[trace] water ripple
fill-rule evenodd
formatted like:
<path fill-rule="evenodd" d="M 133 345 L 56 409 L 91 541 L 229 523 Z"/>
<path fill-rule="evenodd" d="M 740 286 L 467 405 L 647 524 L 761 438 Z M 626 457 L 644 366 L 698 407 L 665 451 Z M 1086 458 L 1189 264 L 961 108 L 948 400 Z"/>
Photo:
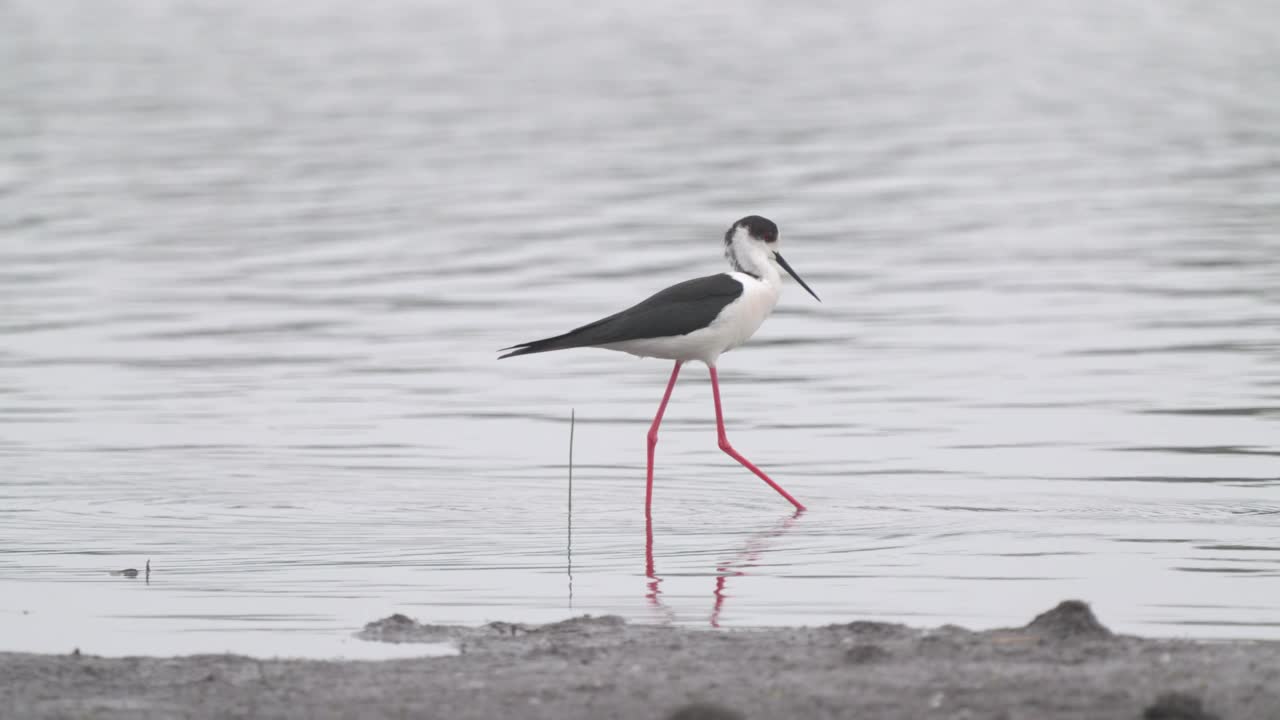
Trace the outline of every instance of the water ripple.
<path fill-rule="evenodd" d="M 86 620 L 126 636 L 263 629 L 344 633 L 373 617 L 407 609 L 429 622 L 549 621 L 584 612 L 622 614 L 634 620 L 736 626 L 871 618 L 1000 627 L 1069 596 L 1090 598 L 1121 631 L 1279 637 L 1280 551 L 1276 546 L 1280 330 L 1278 67 L 1280 9 L 1259 3 L 1239 12 L 1122 0 L 1104 5 L 801 3 L 782 16 L 764 2 L 691 7 L 669 0 L 627 5 L 420 2 L 267 4 L 236 0 L 180 11 L 143 1 L 18 0 L 0 4 L 0 26 L 18 28 L 0 48 L 0 292 L 0 638 L 24 609 Z M 595 350 L 495 361 L 495 348 L 584 324 L 686 277 L 721 271 L 724 227 L 749 212 L 778 220 L 787 258 L 824 298 L 820 304 L 788 285 L 775 315 L 748 346 L 722 358 L 724 410 L 732 443 L 812 508 L 800 518 L 717 447 L 706 371 L 690 368 L 674 392 L 657 448 L 653 576 L 645 568 L 644 437 L 670 367 Z M 572 559 L 568 558 L 568 417 L 575 413 Z M 106 574 L 152 561 L 150 584 Z"/>

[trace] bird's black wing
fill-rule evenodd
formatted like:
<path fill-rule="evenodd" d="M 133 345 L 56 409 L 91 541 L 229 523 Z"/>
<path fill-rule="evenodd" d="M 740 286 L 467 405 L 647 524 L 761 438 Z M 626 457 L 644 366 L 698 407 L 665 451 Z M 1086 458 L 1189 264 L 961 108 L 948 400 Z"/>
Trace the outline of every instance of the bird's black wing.
<path fill-rule="evenodd" d="M 724 307 L 738 298 L 744 290 L 742 283 L 728 274 L 723 273 L 689 280 L 669 287 L 627 309 L 561 335 L 516 345 L 502 350 L 514 350 L 500 358 L 571 348 L 598 346 L 631 340 L 684 335 L 711 324 Z"/>

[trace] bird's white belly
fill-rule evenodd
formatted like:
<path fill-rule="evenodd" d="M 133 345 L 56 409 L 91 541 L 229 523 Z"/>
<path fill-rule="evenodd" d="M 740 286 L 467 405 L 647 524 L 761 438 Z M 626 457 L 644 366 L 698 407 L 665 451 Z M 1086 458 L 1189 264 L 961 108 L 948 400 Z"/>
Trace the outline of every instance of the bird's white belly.
<path fill-rule="evenodd" d="M 684 335 L 631 340 L 602 346 L 608 349 L 617 350 L 639 356 L 685 361 L 700 360 L 713 366 L 719 355 L 743 344 L 756 332 L 775 307 L 778 299 L 778 290 L 770 284 L 743 273 L 733 272 L 733 276 L 744 284 L 744 291 L 735 301 L 726 306 L 709 326 Z"/>

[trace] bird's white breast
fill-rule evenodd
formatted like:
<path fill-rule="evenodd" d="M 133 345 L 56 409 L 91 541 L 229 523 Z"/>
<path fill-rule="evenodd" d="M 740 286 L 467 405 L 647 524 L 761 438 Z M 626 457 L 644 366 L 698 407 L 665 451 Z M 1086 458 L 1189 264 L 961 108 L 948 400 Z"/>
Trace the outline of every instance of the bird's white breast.
<path fill-rule="evenodd" d="M 732 276 L 744 285 L 743 294 L 736 300 L 725 307 L 710 328 L 718 331 L 725 342 L 720 352 L 731 350 L 745 343 L 760 327 L 766 318 L 771 314 L 779 299 L 779 288 L 775 285 L 741 272 L 731 272 Z"/>

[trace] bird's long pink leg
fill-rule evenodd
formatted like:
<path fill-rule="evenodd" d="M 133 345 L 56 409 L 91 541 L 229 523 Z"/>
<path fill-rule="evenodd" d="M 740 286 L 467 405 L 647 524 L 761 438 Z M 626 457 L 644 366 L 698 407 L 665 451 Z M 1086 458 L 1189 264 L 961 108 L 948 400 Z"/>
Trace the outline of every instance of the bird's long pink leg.
<path fill-rule="evenodd" d="M 760 478 L 787 500 L 794 505 L 797 510 L 802 510 L 806 508 L 763 472 L 734 449 L 729 442 L 724 425 L 717 373 L 716 367 L 709 365 L 709 369 L 714 401 L 718 435 L 718 444 L 721 449 Z"/>
<path fill-rule="evenodd" d="M 651 517 L 651 505 L 653 486 L 654 465 L 655 451 L 658 435 L 658 430 L 667 406 L 683 362 L 676 361 L 664 394 L 647 436 L 647 477 L 645 507 L 646 518 Z"/>

